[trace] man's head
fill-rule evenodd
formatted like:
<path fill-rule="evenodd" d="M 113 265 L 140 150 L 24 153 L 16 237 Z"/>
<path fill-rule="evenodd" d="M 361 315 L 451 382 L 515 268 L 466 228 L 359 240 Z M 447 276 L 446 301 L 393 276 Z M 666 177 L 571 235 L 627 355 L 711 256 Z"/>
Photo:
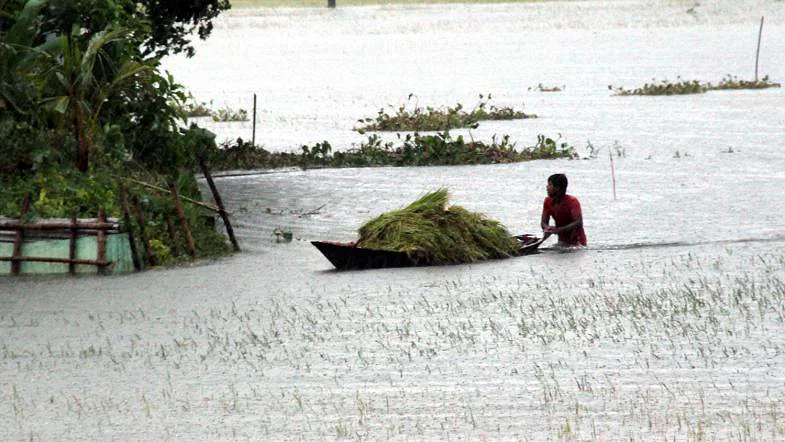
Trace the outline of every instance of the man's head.
<path fill-rule="evenodd" d="M 546 188 L 549 197 L 558 197 L 564 195 L 566 192 L 568 184 L 568 180 L 565 174 L 554 174 L 549 177 L 547 182 L 548 184 Z"/>

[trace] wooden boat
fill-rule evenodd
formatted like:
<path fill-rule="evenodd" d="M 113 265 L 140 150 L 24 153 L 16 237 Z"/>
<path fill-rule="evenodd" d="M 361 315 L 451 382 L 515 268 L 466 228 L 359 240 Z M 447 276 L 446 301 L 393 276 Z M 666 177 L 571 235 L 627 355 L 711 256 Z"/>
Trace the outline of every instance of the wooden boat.
<path fill-rule="evenodd" d="M 409 267 L 435 265 L 426 260 L 415 257 L 410 257 L 407 253 L 403 252 L 358 247 L 355 242 L 312 241 L 310 242 L 331 262 L 336 269 L 343 270 L 354 270 L 378 268 Z M 535 253 L 547 236 L 542 238 L 532 235 L 526 234 L 515 236 L 519 246 L 516 256 L 521 256 Z"/>

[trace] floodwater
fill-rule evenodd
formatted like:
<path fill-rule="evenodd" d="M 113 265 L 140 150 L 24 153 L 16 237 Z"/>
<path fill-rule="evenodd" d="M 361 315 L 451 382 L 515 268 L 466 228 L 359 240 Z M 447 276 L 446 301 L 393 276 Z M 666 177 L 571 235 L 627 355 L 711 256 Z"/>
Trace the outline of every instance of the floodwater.
<path fill-rule="evenodd" d="M 636 88 L 652 80 L 683 78 L 717 82 L 726 74 L 753 77 L 759 17 L 765 16 L 759 71 L 782 83 L 785 76 L 785 3 L 773 1 L 665 1 L 630 0 L 494 5 L 384 6 L 358 8 L 242 10 L 222 17 L 209 41 L 198 43 L 196 58 L 167 60 L 167 68 L 200 100 L 247 109 L 252 93 L 258 93 L 257 142 L 272 150 L 291 150 L 326 139 L 339 151 L 365 139 L 352 130 L 358 118 L 373 117 L 380 107 L 403 104 L 412 92 L 421 106 L 474 105 L 480 93 L 493 95 L 492 104 L 522 108 L 541 117 L 534 120 L 483 123 L 469 135 L 484 140 L 507 133 L 521 145 L 533 145 L 538 134 L 560 137 L 590 158 L 589 141 L 598 153 L 595 158 L 481 166 L 290 171 L 219 178 L 218 183 L 244 251 L 231 257 L 180 268 L 106 277 L 0 278 L 0 440 L 620 440 L 777 440 L 785 433 L 785 90 L 727 91 L 680 97 L 612 97 L 607 85 Z M 443 186 L 450 190 L 451 202 L 500 220 L 514 233 L 537 232 L 546 178 L 557 171 L 569 175 L 569 191 L 581 199 L 590 248 L 561 254 L 547 242 L 541 254 L 500 261 L 444 267 L 338 272 L 307 242 L 316 239 L 352 240 L 362 222 Z M 205 123 L 222 138 L 250 137 L 251 123 Z M 296 241 L 276 244 L 273 229 L 291 229 Z M 558 94 L 528 90 L 539 84 L 565 87 Z"/>

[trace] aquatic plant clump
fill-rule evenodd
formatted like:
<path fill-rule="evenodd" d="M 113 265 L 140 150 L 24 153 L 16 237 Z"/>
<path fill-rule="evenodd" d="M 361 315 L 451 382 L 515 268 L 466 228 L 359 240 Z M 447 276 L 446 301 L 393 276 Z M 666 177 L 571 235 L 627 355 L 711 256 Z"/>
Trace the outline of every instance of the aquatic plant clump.
<path fill-rule="evenodd" d="M 448 197 L 448 190 L 443 188 L 425 195 L 405 208 L 383 214 L 362 226 L 359 230 L 360 238 L 356 245 L 363 247 L 405 252 L 411 257 L 437 264 L 448 264 L 467 263 L 483 260 L 513 256 L 516 252 L 517 242 L 502 224 L 479 213 L 469 211 L 459 206 L 447 207 Z"/>
<path fill-rule="evenodd" d="M 217 170 L 281 168 L 286 167 L 314 168 L 337 167 L 412 166 L 487 164 L 513 163 L 541 159 L 575 159 L 580 158 L 574 147 L 560 139 L 539 135 L 537 145 L 518 148 L 507 134 L 499 138 L 493 136 L 490 143 L 464 139 L 463 135 L 454 138 L 447 132 L 431 135 L 408 134 L 401 138 L 402 143 L 396 146 L 393 142 L 385 142 L 375 133 L 360 145 L 344 151 L 333 152 L 332 145 L 326 140 L 311 146 L 303 145 L 299 154 L 291 152 L 270 152 L 241 139 L 224 143 L 220 147 L 207 153 L 210 165 Z"/>
<path fill-rule="evenodd" d="M 770 81 L 768 75 L 765 76 L 758 80 L 749 81 L 745 80 L 740 80 L 735 76 L 728 75 L 721 80 L 719 84 L 715 86 L 709 85 L 709 90 L 723 90 L 746 89 L 754 89 L 777 88 L 781 87 L 780 83 Z"/>
<path fill-rule="evenodd" d="M 420 107 L 416 103 L 411 111 L 404 105 L 399 106 L 394 114 L 388 114 L 384 108 L 380 109 L 376 118 L 365 118 L 357 121 L 366 125 L 355 129 L 359 133 L 364 133 L 368 131 L 437 131 L 455 128 L 477 128 L 480 120 L 505 120 L 537 118 L 535 114 L 528 114 L 510 107 L 499 107 L 492 105 L 487 105 L 492 96 L 479 94 L 480 101 L 473 110 L 466 112 L 460 102 L 453 107 L 442 108 Z M 410 101 L 415 94 L 410 94 L 408 98 Z"/>
<path fill-rule="evenodd" d="M 711 83 L 702 83 L 696 80 L 671 82 L 664 80 L 659 83 L 645 84 L 643 87 L 629 90 L 619 87 L 607 86 L 610 90 L 614 91 L 614 94 L 619 96 L 640 95 L 675 95 L 696 94 L 719 90 L 759 89 L 772 88 L 778 88 L 782 85 L 778 83 L 770 81 L 768 76 L 764 76 L 759 80 L 740 80 L 734 76 L 728 75 L 715 85 Z"/>
<path fill-rule="evenodd" d="M 619 96 L 642 95 L 676 95 L 697 94 L 704 93 L 709 90 L 707 85 L 701 83 L 696 80 L 688 81 L 683 81 L 671 82 L 663 80 L 659 83 L 647 83 L 642 87 L 628 90 L 621 87 L 615 88 L 609 84 L 608 88 L 613 91 L 615 95 Z"/>

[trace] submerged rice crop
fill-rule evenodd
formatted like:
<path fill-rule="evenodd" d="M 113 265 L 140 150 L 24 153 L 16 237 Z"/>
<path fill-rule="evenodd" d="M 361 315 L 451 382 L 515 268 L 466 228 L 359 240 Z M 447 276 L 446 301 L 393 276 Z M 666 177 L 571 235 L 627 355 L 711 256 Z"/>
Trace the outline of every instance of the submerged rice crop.
<path fill-rule="evenodd" d="M 583 278 L 553 279 L 553 273 L 566 270 L 562 260 L 534 261 L 506 260 L 490 274 L 488 266 L 452 267 L 423 279 L 423 269 L 406 269 L 407 278 L 359 289 L 345 273 L 331 279 L 340 289 L 328 292 L 316 288 L 269 294 L 260 286 L 242 300 L 215 299 L 214 303 L 177 310 L 149 305 L 135 309 L 51 309 L 31 315 L 22 312 L 0 313 L 0 368 L 4 382 L 0 392 L 0 425 L 8 438 L 18 440 L 174 439 L 317 440 L 340 438 L 382 440 L 464 439 L 473 440 L 781 440 L 785 435 L 782 365 L 785 353 L 785 278 L 782 254 L 740 249 L 717 257 L 680 250 L 669 260 L 645 260 L 631 253 L 629 262 L 605 261 L 595 254 L 597 270 Z M 614 278 L 617 273 L 641 275 L 641 285 Z"/>

